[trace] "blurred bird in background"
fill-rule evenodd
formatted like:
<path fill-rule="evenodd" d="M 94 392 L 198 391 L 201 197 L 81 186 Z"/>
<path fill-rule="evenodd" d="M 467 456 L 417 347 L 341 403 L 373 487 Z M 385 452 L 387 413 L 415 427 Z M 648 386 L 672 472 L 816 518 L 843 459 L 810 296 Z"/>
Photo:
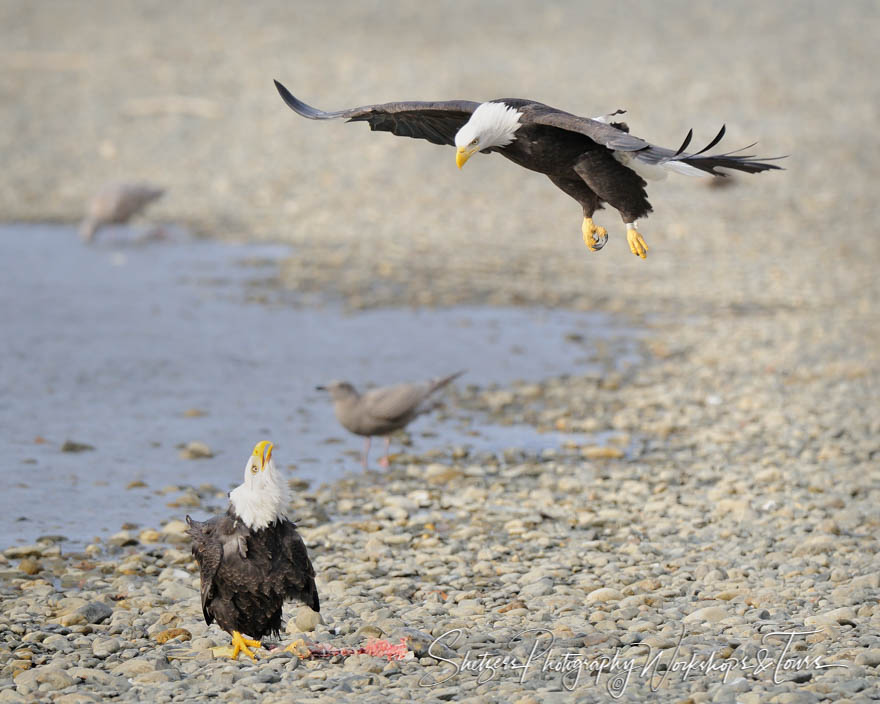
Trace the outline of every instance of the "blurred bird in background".
<path fill-rule="evenodd" d="M 106 185 L 92 197 L 87 206 L 87 213 L 79 228 L 80 236 L 84 242 L 91 242 L 98 230 L 107 225 L 116 224 L 124 224 L 164 194 L 164 189 L 149 183 L 123 182 L 115 182 Z"/>
<path fill-rule="evenodd" d="M 372 436 L 385 436 L 384 456 L 379 461 L 381 466 L 388 466 L 389 434 L 405 427 L 417 417 L 430 411 L 437 406 L 428 402 L 429 397 L 463 374 L 463 370 L 448 376 L 415 383 L 405 383 L 373 389 L 361 394 L 348 381 L 333 381 L 324 386 L 315 387 L 321 391 L 327 391 L 332 399 L 336 418 L 349 432 L 366 437 L 362 465 L 367 468 Z"/>

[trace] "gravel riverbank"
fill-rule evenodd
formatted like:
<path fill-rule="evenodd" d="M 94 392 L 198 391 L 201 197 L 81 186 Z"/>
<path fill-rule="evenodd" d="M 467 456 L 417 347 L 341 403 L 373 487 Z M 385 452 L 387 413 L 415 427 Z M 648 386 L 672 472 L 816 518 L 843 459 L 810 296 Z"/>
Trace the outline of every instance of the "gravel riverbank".
<path fill-rule="evenodd" d="M 577 443 L 538 454 L 513 447 L 498 456 L 401 456 L 389 469 L 321 486 L 296 487 L 293 507 L 317 570 L 324 621 L 304 637 L 341 646 L 408 635 L 414 658 L 392 663 L 360 654 L 336 663 L 268 653 L 256 663 L 215 659 L 210 649 L 227 637 L 201 620 L 196 572 L 176 523 L 133 529 L 72 556 L 52 540 L 3 553 L 0 624 L 0 702 L 199 701 L 207 698 L 272 701 L 401 700 L 500 702 L 610 701 L 612 680 L 625 700 L 673 702 L 859 702 L 877 699 L 880 661 L 880 413 L 880 344 L 876 183 L 880 170 L 873 132 L 880 87 L 867 67 L 878 64 L 876 3 L 814 4 L 797 2 L 546 4 L 488 2 L 478 6 L 357 3 L 322 8 L 261 1 L 246 11 L 199 2 L 77 5 L 7 2 L 0 9 L 1 216 L 6 220 L 76 220 L 87 195 L 109 178 L 142 177 L 170 187 L 150 215 L 219 237 L 276 239 L 296 245 L 278 285 L 342 300 L 352 309 L 402 305 L 539 305 L 612 312 L 650 330 L 643 364 L 626 372 L 555 378 L 502 388 L 460 387 L 449 405 L 547 429 L 607 434 L 608 444 Z M 600 214 L 612 241 L 597 255 L 581 245 L 578 208 L 541 179 L 497 158 L 475 158 L 459 173 L 450 151 L 349 126 L 305 122 L 287 110 L 273 90 L 272 77 L 322 109 L 405 98 L 528 96 L 586 115 L 626 106 L 633 133 L 675 147 L 689 126 L 709 137 L 726 120 L 731 149 L 760 138 L 760 154 L 790 153 L 785 172 L 738 179 L 725 189 L 682 178 L 649 186 L 655 212 L 640 228 L 651 248 L 646 262 L 629 255 L 616 213 Z M 588 671 L 591 663 L 616 656 L 639 663 L 627 681 Z M 653 680 L 639 671 L 649 647 L 671 670 L 679 660 L 696 664 Z M 222 501 L 214 487 L 183 487 L 193 512 Z M 464 669 L 484 652 L 517 658 L 492 670 Z M 285 644 L 311 623 L 292 608 Z M 711 657 L 731 672 L 697 670 Z M 582 665 L 562 677 L 564 654 Z M 240 474 L 236 462 L 218 485 Z"/>

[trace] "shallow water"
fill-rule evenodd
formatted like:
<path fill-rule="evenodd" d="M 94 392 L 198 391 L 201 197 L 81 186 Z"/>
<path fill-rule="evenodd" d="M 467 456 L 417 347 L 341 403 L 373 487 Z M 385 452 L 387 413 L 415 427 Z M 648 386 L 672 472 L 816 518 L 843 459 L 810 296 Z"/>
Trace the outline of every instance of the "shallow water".
<path fill-rule="evenodd" d="M 166 486 L 212 484 L 225 489 L 239 483 L 248 454 L 258 439 L 273 439 L 277 464 L 291 475 L 322 482 L 358 470 L 361 441 L 336 425 L 329 402 L 314 386 L 337 377 L 362 385 L 421 379 L 467 368 L 461 383 L 489 384 L 600 370 L 590 350 L 600 341 L 623 352 L 623 365 L 636 359 L 636 333 L 601 314 L 515 309 L 384 310 L 347 314 L 338 306 L 299 308 L 292 296 L 268 285 L 288 248 L 274 245 L 236 245 L 185 239 L 138 243 L 117 230 L 87 248 L 68 227 L 0 225 L 0 296 L 3 334 L 0 343 L 0 453 L 5 490 L 0 497 L 0 548 L 47 534 L 62 534 L 76 543 L 117 531 L 125 521 L 153 527 L 186 511 L 165 506 L 172 498 L 156 491 Z M 462 434 L 460 422 L 422 417 L 410 426 L 413 453 L 457 445 L 494 453 L 512 446 L 533 451 L 561 445 L 566 435 L 538 433 L 530 427 L 498 427 L 476 417 L 469 428 L 478 434 Z M 183 460 L 178 446 L 197 439 L 217 453 L 211 459 Z M 65 439 L 92 445 L 95 449 L 78 453 L 60 451 Z M 376 440 L 371 460 L 379 458 L 383 441 Z M 146 488 L 125 489 L 134 480 L 144 481 Z"/>

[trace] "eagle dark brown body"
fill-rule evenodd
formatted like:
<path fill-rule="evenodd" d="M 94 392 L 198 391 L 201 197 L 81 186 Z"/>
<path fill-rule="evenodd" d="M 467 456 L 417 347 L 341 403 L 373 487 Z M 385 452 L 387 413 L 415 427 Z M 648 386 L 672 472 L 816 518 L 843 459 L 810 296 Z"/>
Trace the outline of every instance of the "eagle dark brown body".
<path fill-rule="evenodd" d="M 231 505 L 227 513 L 204 522 L 194 521 L 187 515 L 188 531 L 193 540 L 192 551 L 200 567 L 202 608 L 205 621 L 209 625 L 215 621 L 228 632 L 238 631 L 257 638 L 280 632 L 283 602 L 297 598 L 315 611 L 320 611 L 319 599 L 314 579 L 315 573 L 304 543 L 293 522 L 280 518 L 261 530 L 251 530 L 241 521 Z"/>

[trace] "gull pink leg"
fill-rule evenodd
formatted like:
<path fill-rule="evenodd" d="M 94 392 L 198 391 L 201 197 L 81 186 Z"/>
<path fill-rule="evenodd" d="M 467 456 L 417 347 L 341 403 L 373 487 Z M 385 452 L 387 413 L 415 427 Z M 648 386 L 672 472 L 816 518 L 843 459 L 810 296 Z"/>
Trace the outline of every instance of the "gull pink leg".
<path fill-rule="evenodd" d="M 390 462 L 388 457 L 389 453 L 390 443 L 390 436 L 386 436 L 385 439 L 384 455 L 379 461 L 380 466 L 384 467 L 388 467 Z"/>
<path fill-rule="evenodd" d="M 364 470 L 368 468 L 368 457 L 371 445 L 371 437 L 367 435 L 365 442 L 362 462 Z"/>

